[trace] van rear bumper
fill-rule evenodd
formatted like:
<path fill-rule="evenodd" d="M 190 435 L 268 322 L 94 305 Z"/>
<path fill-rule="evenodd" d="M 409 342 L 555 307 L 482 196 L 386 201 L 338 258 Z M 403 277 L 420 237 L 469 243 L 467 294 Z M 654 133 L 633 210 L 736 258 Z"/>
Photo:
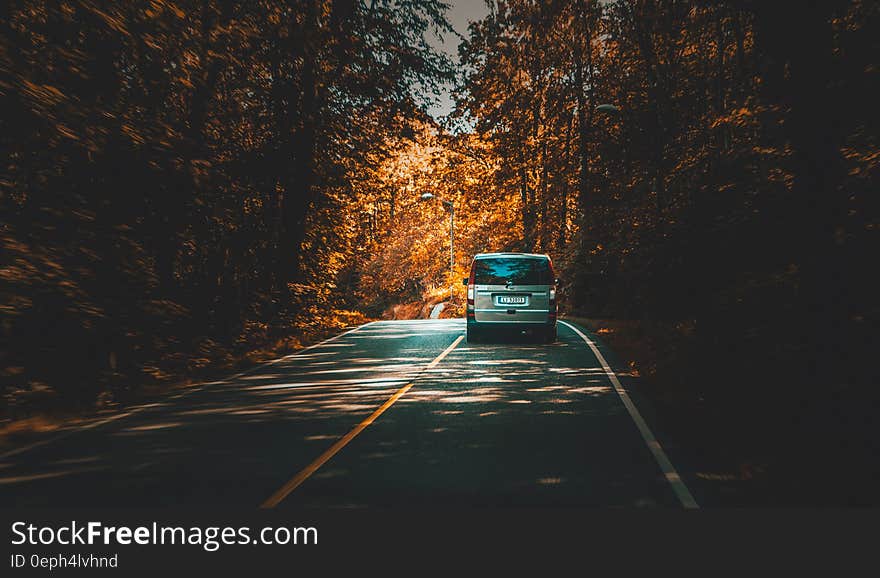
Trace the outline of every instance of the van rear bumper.
<path fill-rule="evenodd" d="M 489 309 L 478 309 L 474 311 L 474 319 L 477 323 L 490 325 L 499 324 L 515 325 L 522 324 L 548 324 L 553 316 L 551 311 L 547 309 L 539 309 L 517 308 L 512 307 L 509 309 L 495 308 Z"/>
<path fill-rule="evenodd" d="M 513 332 L 518 333 L 524 331 L 532 333 L 543 332 L 556 326 L 556 318 L 554 316 L 542 322 L 523 322 L 487 321 L 477 321 L 472 318 L 467 318 L 467 326 L 470 331 L 482 331 L 486 330 L 496 332 Z"/>

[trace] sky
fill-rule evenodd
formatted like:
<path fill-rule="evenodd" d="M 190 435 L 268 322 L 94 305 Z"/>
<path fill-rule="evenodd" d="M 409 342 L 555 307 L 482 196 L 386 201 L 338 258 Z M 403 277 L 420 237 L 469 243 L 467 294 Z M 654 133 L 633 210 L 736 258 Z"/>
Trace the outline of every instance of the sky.
<path fill-rule="evenodd" d="M 467 38 L 467 29 L 469 22 L 481 19 L 489 13 L 484 0 L 444 0 L 449 6 L 447 13 L 448 19 L 456 31 L 463 36 Z M 458 64 L 457 51 L 460 39 L 454 35 L 446 34 L 442 42 L 432 35 L 428 35 L 428 41 L 436 48 L 444 51 L 452 57 L 454 62 Z M 430 107 L 428 111 L 435 119 L 439 119 L 451 112 L 453 105 L 451 94 L 452 85 L 449 85 L 439 96 L 439 105 Z"/>

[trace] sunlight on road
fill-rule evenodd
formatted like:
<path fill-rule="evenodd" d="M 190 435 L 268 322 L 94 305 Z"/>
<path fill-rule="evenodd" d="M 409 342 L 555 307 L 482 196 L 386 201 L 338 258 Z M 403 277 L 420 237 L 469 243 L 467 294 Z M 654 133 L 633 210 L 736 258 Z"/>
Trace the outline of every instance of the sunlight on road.
<path fill-rule="evenodd" d="M 547 492 L 591 482 L 598 473 L 573 473 L 579 461 L 564 467 L 542 464 L 543 454 L 560 444 L 575 443 L 562 460 L 577 459 L 581 443 L 597 436 L 574 433 L 608 421 L 627 420 L 623 407 L 597 363 L 564 339 L 552 347 L 517 340 L 474 345 L 460 342 L 439 362 L 432 363 L 444 347 L 464 333 L 462 319 L 373 323 L 333 341 L 284 358 L 233 379 L 220 380 L 190 396 L 142 405 L 143 411 L 96 437 L 112 441 L 97 444 L 87 457 L 75 454 L 65 459 L 89 459 L 79 465 L 61 460 L 0 463 L 4 475 L 0 482 L 9 487 L 96 475 L 101 471 L 125 472 L 138 484 L 158 484 L 185 474 L 197 478 L 227 471 L 230 464 L 246 465 L 241 475 L 262 475 L 278 487 L 278 455 L 287 477 L 337 442 L 347 430 L 388 402 L 393 393 L 406 391 L 359 439 L 358 449 L 347 448 L 326 467 L 318 470 L 308 484 L 341 484 L 340 492 L 354 491 L 350 481 L 366 468 L 377 468 L 394 488 L 394 475 L 408 476 L 406 464 L 414 464 L 441 477 L 474 460 L 487 460 L 503 472 L 503 490 L 545 499 Z M 524 462 L 517 446 L 539 443 L 546 437 L 546 449 L 528 451 Z M 93 502 L 103 504 L 104 494 L 94 493 Z M 432 456 L 432 448 L 448 448 Z M 531 460 L 539 461 L 535 468 L 526 467 Z M 615 476 L 613 467 L 601 476 Z"/>

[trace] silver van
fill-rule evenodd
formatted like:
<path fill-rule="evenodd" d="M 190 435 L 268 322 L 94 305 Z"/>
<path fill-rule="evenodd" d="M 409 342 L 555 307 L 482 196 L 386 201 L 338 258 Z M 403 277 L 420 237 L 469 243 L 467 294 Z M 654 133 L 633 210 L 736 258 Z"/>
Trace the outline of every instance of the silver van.
<path fill-rule="evenodd" d="M 548 343 L 556 340 L 557 332 L 556 325 L 557 315 L 556 291 L 558 282 L 550 259 L 547 255 L 522 253 L 486 253 L 476 255 L 473 260 L 469 277 L 462 281 L 467 287 L 467 338 L 469 342 L 478 342 L 491 331 L 503 331 L 530 334 Z"/>

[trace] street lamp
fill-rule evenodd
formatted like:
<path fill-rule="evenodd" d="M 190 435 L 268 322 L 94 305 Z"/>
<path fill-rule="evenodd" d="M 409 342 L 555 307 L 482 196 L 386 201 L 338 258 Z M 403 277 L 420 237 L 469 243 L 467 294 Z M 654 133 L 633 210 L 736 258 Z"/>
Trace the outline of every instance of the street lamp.
<path fill-rule="evenodd" d="M 614 115 L 621 112 L 621 108 L 616 105 L 608 103 L 604 103 L 598 105 L 594 108 L 595 112 L 604 114 L 609 115 Z M 608 172 L 606 166 L 606 177 Z M 610 138 L 610 131 L 608 131 Z"/>
<path fill-rule="evenodd" d="M 620 112 L 620 108 L 614 104 L 604 104 L 596 105 L 595 109 L 597 112 L 612 113 Z"/>
<path fill-rule="evenodd" d="M 449 208 L 450 214 L 450 276 L 454 275 L 454 206 L 452 202 L 441 198 L 431 193 L 426 192 L 420 196 L 421 200 L 428 201 L 436 198 Z"/>

